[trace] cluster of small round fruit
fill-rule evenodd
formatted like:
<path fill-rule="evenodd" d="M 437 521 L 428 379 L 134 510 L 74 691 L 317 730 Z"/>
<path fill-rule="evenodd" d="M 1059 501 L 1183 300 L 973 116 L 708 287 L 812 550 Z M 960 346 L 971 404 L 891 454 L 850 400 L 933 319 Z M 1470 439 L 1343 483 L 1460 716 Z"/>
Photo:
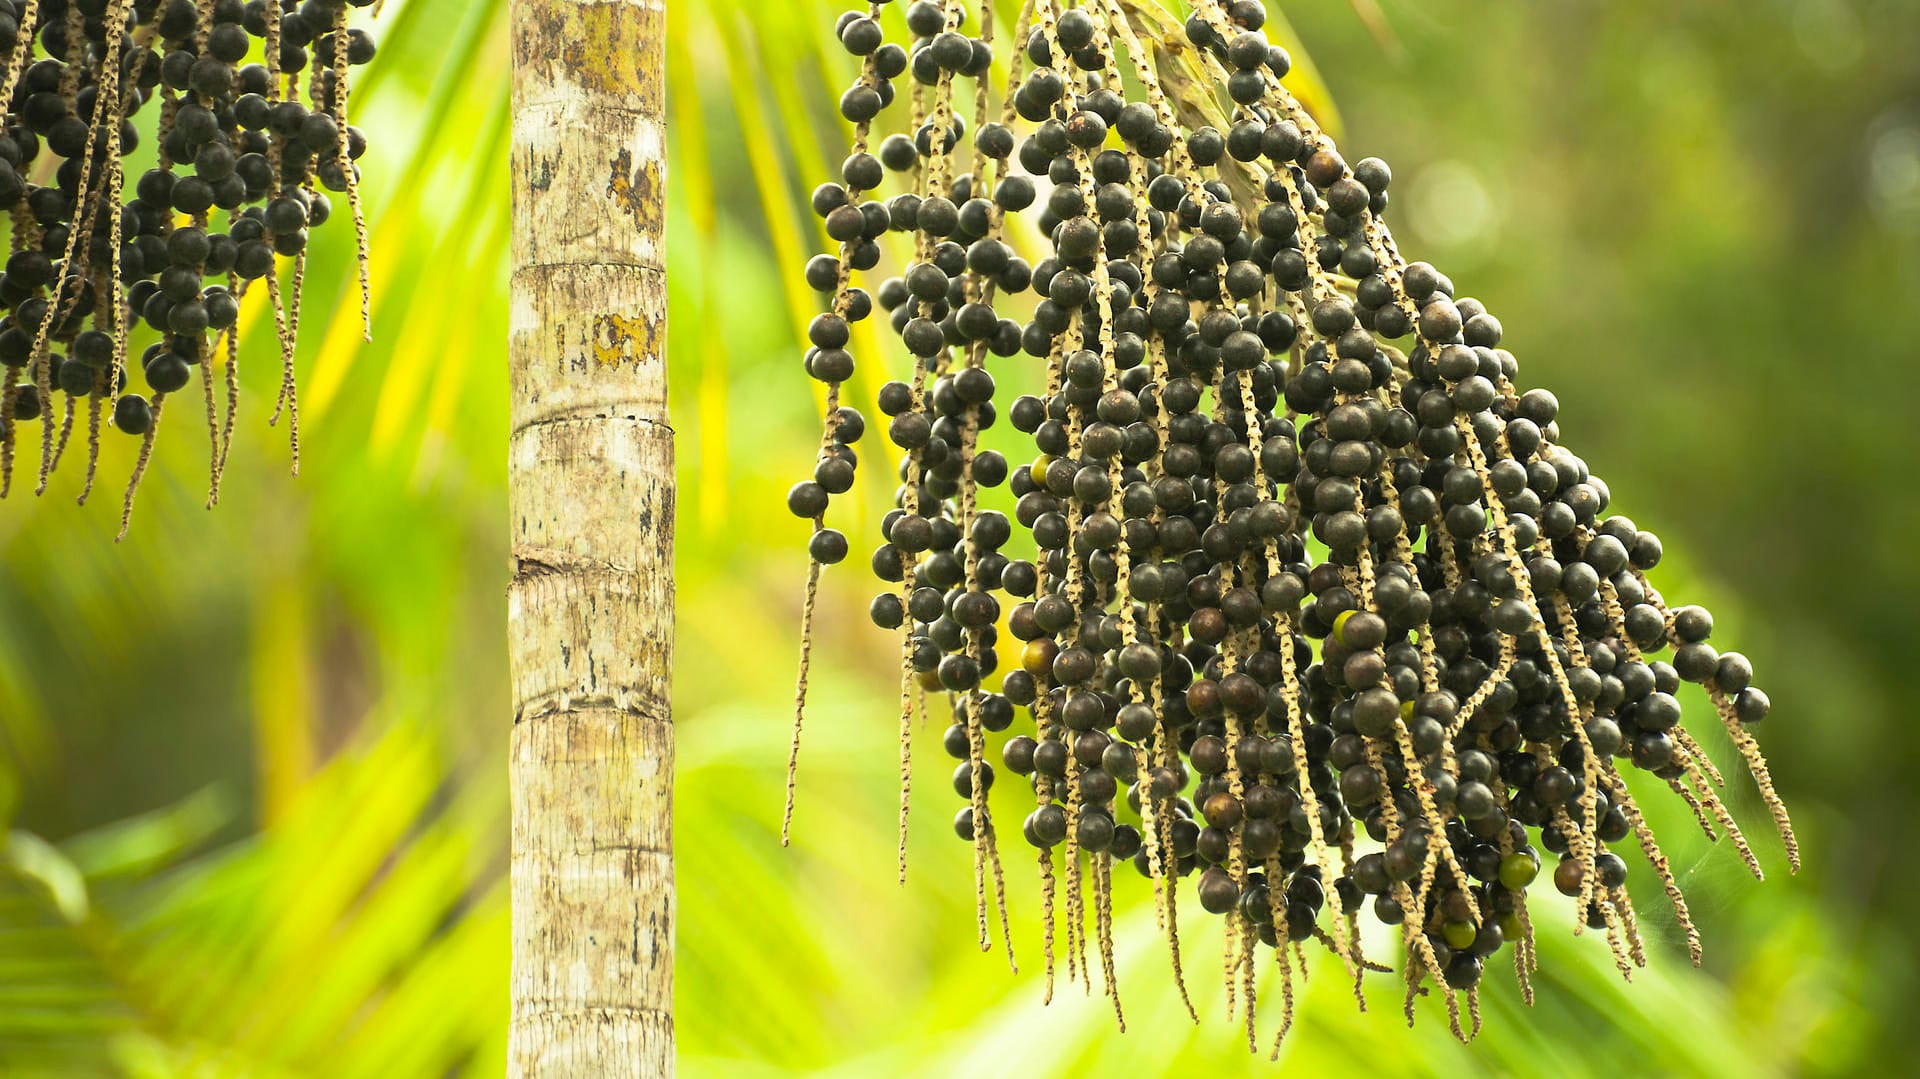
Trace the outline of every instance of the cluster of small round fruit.
<path fill-rule="evenodd" d="M 102 418 L 144 442 L 126 497 L 122 528 L 166 398 L 185 389 L 199 370 L 211 443 L 210 504 L 216 500 L 237 401 L 237 331 L 241 301 L 249 285 L 262 281 L 271 301 L 284 365 L 281 395 L 297 464 L 298 440 L 292 357 L 308 232 L 334 215 L 328 192 L 345 195 L 360 240 L 364 311 L 365 233 L 358 201 L 358 165 L 366 140 L 346 119 L 350 67 L 370 61 L 376 48 L 367 32 L 347 26 L 349 11 L 375 0 L 0 0 L 0 46 L 11 96 L 0 146 L 0 204 L 12 219 L 11 247 L 0 286 L 0 496 L 9 489 L 20 433 L 36 419 L 41 429 L 38 493 L 63 455 L 78 411 L 86 411 L 89 429 L 86 492 L 91 492 Z M 123 161 L 141 145 L 137 115 L 155 99 L 156 165 L 137 178 L 127 198 Z M 130 385 L 129 362 L 141 321 L 157 335 L 138 355 L 145 393 Z M 215 367 L 225 366 L 226 416 L 216 421 Z M 295 267 L 285 295 L 279 278 L 284 259 Z M 65 398 L 64 419 L 55 424 L 55 392 Z"/>
<path fill-rule="evenodd" d="M 840 251 L 809 263 L 806 279 L 831 300 L 810 327 L 805 369 L 833 398 L 813 476 L 790 490 L 789 509 L 813 523 L 807 619 L 821 567 L 847 558 L 850 541 L 823 522 L 831 501 L 853 487 L 866 418 L 839 399 L 854 371 L 853 324 L 885 316 L 911 358 L 912 375 L 877 387 L 885 438 L 901 453 L 894 504 L 879 521 L 872 622 L 900 635 L 904 835 L 907 719 L 927 692 L 950 696 L 958 835 L 974 845 L 981 945 L 988 944 L 988 876 L 998 888 L 1000 819 L 989 807 L 997 766 L 1029 781 L 1035 799 L 1018 831 L 1039 854 L 1052 970 L 1055 863 L 1065 872 L 1069 973 L 1087 979 L 1084 887 L 1091 880 L 1101 963 L 1112 995 L 1110 864 L 1126 859 L 1152 880 L 1180 979 L 1175 882 L 1226 921 L 1226 984 L 1243 992 L 1252 1038 L 1255 953 L 1264 946 L 1291 980 L 1288 943 L 1320 939 L 1360 978 L 1359 912 L 1400 928 L 1409 996 L 1437 982 L 1459 1032 L 1458 995 L 1473 1005 L 1486 961 L 1510 944 L 1523 986 L 1533 963 L 1528 894 L 1541 868 L 1576 905 L 1578 925 L 1604 931 L 1623 971 L 1645 959 L 1618 845 L 1640 847 L 1694 941 L 1681 894 L 1622 776 L 1639 770 L 1672 787 L 1759 867 L 1717 791 L 1723 779 L 1681 722 L 1680 684 L 1704 686 L 1757 781 L 1797 864 L 1791 831 L 1749 731 L 1769 707 L 1742 655 L 1718 652 L 1704 608 L 1668 606 L 1646 577 L 1663 552 L 1656 536 L 1608 510 L 1609 486 L 1565 445 L 1552 393 L 1521 389 L 1500 321 L 1429 264 L 1403 261 L 1385 224 L 1392 173 L 1378 158 L 1349 163 L 1283 84 L 1291 58 L 1264 36 L 1261 3 L 1201 0 L 1177 37 L 1154 5 L 1113 0 L 1025 5 L 997 114 L 986 85 L 996 60 L 990 9 L 923 0 L 904 9 L 909 47 L 885 43 L 883 3 L 842 17 L 839 39 L 866 64 L 840 104 L 860 143 L 812 202 Z M 987 359 L 1045 364 L 1042 392 L 1001 399 Z M 868 295 L 848 275 L 877 268 L 889 233 L 907 238 L 911 260 Z M 980 443 L 1004 418 L 1038 453 L 1020 465 Z M 912 117 L 870 154 L 869 124 L 909 96 Z M 1023 214 L 1044 242 L 1030 260 L 1009 240 L 1008 219 Z M 980 492 L 1005 487 L 1012 515 L 980 506 Z M 970 126 L 956 82 L 975 83 Z M 891 171 L 905 190 L 876 200 Z"/>

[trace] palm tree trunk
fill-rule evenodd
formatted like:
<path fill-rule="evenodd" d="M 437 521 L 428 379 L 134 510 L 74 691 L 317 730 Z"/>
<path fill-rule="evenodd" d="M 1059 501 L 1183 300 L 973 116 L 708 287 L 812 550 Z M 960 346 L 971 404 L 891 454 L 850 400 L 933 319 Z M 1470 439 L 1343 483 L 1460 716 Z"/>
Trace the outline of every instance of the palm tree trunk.
<path fill-rule="evenodd" d="M 513 959 L 510 1076 L 631 1076 L 671 1074 L 673 1066 L 672 975 L 674 904 L 671 845 L 672 731 L 669 700 L 672 633 L 673 437 L 666 410 L 664 236 L 665 172 L 664 0 L 512 0 L 513 202 L 510 489 L 514 565 L 508 630 L 515 713 L 511 740 Z"/>

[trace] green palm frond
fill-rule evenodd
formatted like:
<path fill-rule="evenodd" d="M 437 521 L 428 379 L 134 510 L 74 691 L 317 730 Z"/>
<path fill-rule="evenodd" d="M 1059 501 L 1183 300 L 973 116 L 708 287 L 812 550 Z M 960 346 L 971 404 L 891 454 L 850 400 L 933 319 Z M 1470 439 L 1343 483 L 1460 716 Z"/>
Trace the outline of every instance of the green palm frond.
<path fill-rule="evenodd" d="M 430 733 L 399 720 L 362 746 L 339 756 L 299 792 L 282 820 L 250 840 L 193 853 L 224 815 L 219 796 L 204 793 L 167 811 L 81 835 L 58 847 L 16 830 L 7 845 L 0 873 L 0 1074 L 441 1075 L 494 1056 L 505 1009 L 504 886 L 487 854 L 502 822 L 495 788 L 443 799 L 444 762 Z"/>

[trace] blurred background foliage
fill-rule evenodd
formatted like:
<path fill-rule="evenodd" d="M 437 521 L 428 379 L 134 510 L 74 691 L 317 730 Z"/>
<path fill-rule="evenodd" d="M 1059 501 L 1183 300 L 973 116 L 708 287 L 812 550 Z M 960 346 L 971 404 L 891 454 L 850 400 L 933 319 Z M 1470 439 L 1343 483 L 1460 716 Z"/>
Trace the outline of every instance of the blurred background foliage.
<path fill-rule="evenodd" d="M 1771 878 L 1756 885 L 1667 798 L 1648 796 L 1708 944 L 1705 970 L 1689 969 L 1657 892 L 1641 893 L 1654 964 L 1623 987 L 1598 939 L 1567 937 L 1570 910 L 1544 912 L 1539 1003 L 1527 1010 L 1507 976 L 1489 978 L 1486 1033 L 1463 1049 L 1430 1002 L 1410 1032 L 1383 977 L 1364 1016 L 1336 976 L 1313 981 L 1282 1063 L 1414 1074 L 1906 1074 L 1916 1067 L 1904 1023 L 1920 1003 L 1911 902 L 1920 874 L 1905 837 L 1920 814 L 1920 733 L 1901 701 L 1918 639 L 1920 491 L 1895 468 L 1914 454 L 1912 298 L 1920 293 L 1920 13 L 1906 0 L 1735 0 L 1487 5 L 1458 0 L 1289 4 L 1290 30 L 1316 65 L 1294 77 L 1338 103 L 1345 149 L 1394 163 L 1396 231 L 1503 318 L 1525 382 L 1555 389 L 1571 444 L 1612 481 L 1617 506 L 1669 541 L 1660 587 L 1714 607 L 1724 638 L 1752 656 L 1777 706 L 1761 737 L 1805 841 L 1807 868 L 1790 878 L 1743 776 L 1729 776 Z M 503 1068 L 507 970 L 505 728 L 506 3 L 391 0 L 379 22 L 382 50 L 355 99 L 367 130 L 376 340 L 359 343 L 346 229 L 316 235 L 301 358 L 305 432 L 302 477 L 288 479 L 283 432 L 265 427 L 278 364 L 255 309 L 239 443 L 218 512 L 203 510 L 207 445 L 192 416 L 170 416 L 127 543 L 112 544 L 114 498 L 76 509 L 71 471 L 40 501 L 16 495 L 0 518 L 0 1076 L 494 1076 Z M 912 877 L 904 892 L 893 883 L 891 650 L 863 616 L 871 584 L 856 561 L 827 575 L 794 848 L 776 840 L 805 531 L 780 498 L 811 459 L 819 407 L 799 369 L 799 331 L 815 305 L 797 270 L 824 241 L 804 197 L 846 150 L 832 102 L 854 69 L 829 32 L 840 3 L 672 3 L 671 360 L 680 463 L 678 1032 L 687 1075 L 1068 1073 L 1252 1069 L 1209 975 L 1218 931 L 1197 917 L 1186 931 L 1202 1026 L 1179 1014 L 1138 882 L 1123 884 L 1119 963 L 1131 1030 L 1116 1035 L 1106 1003 L 1069 990 L 1041 1009 L 1035 890 L 1022 847 L 1008 849 L 1020 973 L 973 951 L 967 849 L 952 840 L 937 728 L 920 732 Z M 843 526 L 861 545 L 888 492 L 873 469 Z M 884 375 L 871 337 L 852 395 L 865 405 Z M 126 476 L 132 442 L 110 434 L 105 476 Z M 1037 378 L 1018 358 L 1002 365 L 1016 392 Z"/>

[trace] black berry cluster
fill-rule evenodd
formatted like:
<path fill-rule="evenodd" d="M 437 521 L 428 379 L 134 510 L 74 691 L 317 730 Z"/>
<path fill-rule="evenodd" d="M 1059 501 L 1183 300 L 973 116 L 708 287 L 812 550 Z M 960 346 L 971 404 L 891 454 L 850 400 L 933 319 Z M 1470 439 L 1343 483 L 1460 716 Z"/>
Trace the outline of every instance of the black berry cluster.
<path fill-rule="evenodd" d="M 297 410 L 291 362 L 308 234 L 336 213 L 329 192 L 345 197 L 360 239 L 364 304 L 365 235 L 356 192 L 364 135 L 347 122 L 348 71 L 375 55 L 372 37 L 348 26 L 349 11 L 375 0 L 0 0 L 0 46 L 11 96 L 0 144 L 0 203 L 12 220 L 11 251 L 0 279 L 0 495 L 9 490 L 20 433 L 35 419 L 42 430 L 38 491 L 62 456 L 79 410 L 89 417 L 87 493 L 91 491 L 101 418 L 144 443 L 124 504 L 128 511 L 167 397 L 185 390 L 199 371 L 212 447 L 211 503 L 215 501 L 231 433 L 237 390 L 236 348 L 241 299 L 250 286 L 268 291 L 285 366 L 280 407 L 288 411 L 297 468 Z M 144 136 L 154 140 L 157 164 L 127 184 L 122 160 L 139 149 Z M 215 367 L 225 366 L 227 415 L 216 421 Z M 283 259 L 295 266 L 289 290 L 278 280 Z M 145 136 L 136 121 L 143 110 L 156 118 Z M 143 387 L 128 376 L 136 348 Z M 64 418 L 55 425 L 56 393 L 65 399 Z"/>
<path fill-rule="evenodd" d="M 1507 949 L 1524 988 L 1534 961 L 1528 895 L 1542 873 L 1610 943 L 1623 974 L 1645 959 L 1620 847 L 1639 846 L 1699 955 L 1684 900 L 1622 776 L 1637 770 L 1667 784 L 1759 867 L 1718 792 L 1723 778 L 1680 721 L 1680 683 L 1703 685 L 1763 792 L 1796 867 L 1794 838 L 1749 730 L 1769 709 L 1743 656 L 1717 650 L 1705 609 L 1669 606 L 1648 580 L 1662 543 L 1609 508 L 1610 488 L 1564 441 L 1552 393 L 1522 389 L 1499 320 L 1429 264 L 1403 261 L 1386 226 L 1393 175 L 1373 157 L 1350 165 L 1283 85 L 1291 60 L 1264 36 L 1261 3 L 1200 0 L 1185 26 L 1141 0 L 1032 1 L 1023 10 L 997 111 L 986 83 L 996 54 L 990 7 L 921 0 L 904 8 L 909 46 L 886 43 L 887 3 L 842 17 L 840 41 L 866 63 L 840 105 L 858 133 L 841 175 L 812 196 L 839 253 L 817 256 L 805 273 L 830 304 L 811 324 L 805 366 L 832 402 L 813 476 L 790 490 L 790 510 L 813 523 L 807 621 L 821 568 L 849 557 L 849 538 L 823 523 L 831 501 L 852 488 L 867 419 L 839 399 L 854 370 L 853 324 L 883 317 L 903 343 L 913 371 L 879 388 L 877 425 L 900 454 L 896 503 L 879 522 L 871 621 L 900 635 L 903 833 L 909 718 L 926 693 L 949 696 L 957 834 L 974 846 L 981 946 L 987 946 L 989 878 L 1006 922 L 999 844 L 1013 821 L 990 808 L 988 792 L 1003 770 L 1029 783 L 1034 797 L 1017 830 L 1039 859 L 1052 975 L 1056 871 L 1064 875 L 1068 974 L 1088 983 L 1086 889 L 1094 894 L 1093 936 L 1116 1011 L 1110 939 L 1110 866 L 1124 860 L 1152 880 L 1178 979 L 1177 883 L 1226 925 L 1225 980 L 1242 994 L 1252 1039 L 1255 954 L 1275 957 L 1291 1004 L 1290 942 L 1321 941 L 1356 979 L 1379 966 L 1360 953 L 1359 916 L 1400 927 L 1408 998 L 1437 984 L 1459 1034 L 1461 993 L 1478 1028 L 1477 987 L 1487 963 Z M 1004 401 L 989 366 L 1044 364 L 1045 392 Z M 877 268 L 889 232 L 911 241 L 911 262 L 868 294 L 849 275 Z M 1017 465 L 982 441 L 1002 424 L 1031 439 Z M 872 121 L 896 104 L 911 114 L 901 131 L 868 148 Z M 979 506 L 979 491 L 1006 487 L 1013 516 Z M 1012 237 L 1043 236 L 1030 261 Z"/>

